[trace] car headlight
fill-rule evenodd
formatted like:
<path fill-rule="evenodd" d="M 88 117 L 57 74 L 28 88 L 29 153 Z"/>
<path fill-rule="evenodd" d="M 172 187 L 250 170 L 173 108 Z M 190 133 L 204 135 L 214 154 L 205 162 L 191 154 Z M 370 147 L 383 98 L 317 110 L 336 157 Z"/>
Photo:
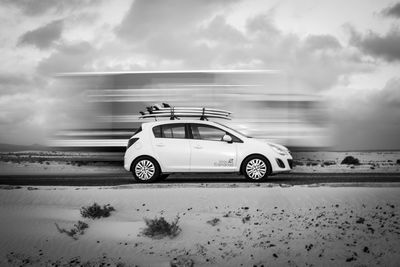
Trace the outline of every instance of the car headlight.
<path fill-rule="evenodd" d="M 269 144 L 274 151 L 281 155 L 283 155 L 283 156 L 288 154 L 288 151 L 281 148 L 281 147 L 271 144 Z"/>

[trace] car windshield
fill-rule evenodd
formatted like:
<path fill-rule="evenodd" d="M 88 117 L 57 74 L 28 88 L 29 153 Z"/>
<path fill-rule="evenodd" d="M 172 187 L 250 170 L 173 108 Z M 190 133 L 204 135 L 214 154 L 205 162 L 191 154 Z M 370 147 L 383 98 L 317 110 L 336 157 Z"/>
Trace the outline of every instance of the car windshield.
<path fill-rule="evenodd" d="M 232 128 L 218 122 L 215 122 L 215 123 L 227 128 L 236 133 L 243 136 L 248 138 L 252 138 L 252 137 L 242 133 Z"/>

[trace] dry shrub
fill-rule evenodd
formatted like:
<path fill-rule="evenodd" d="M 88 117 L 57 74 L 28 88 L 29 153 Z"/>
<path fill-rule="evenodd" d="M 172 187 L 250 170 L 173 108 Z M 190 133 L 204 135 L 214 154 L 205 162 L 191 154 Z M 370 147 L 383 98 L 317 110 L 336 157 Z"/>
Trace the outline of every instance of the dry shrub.
<path fill-rule="evenodd" d="M 341 163 L 341 164 L 352 165 L 360 165 L 360 163 L 358 159 L 353 157 L 354 156 L 346 156 Z"/>
<path fill-rule="evenodd" d="M 74 224 L 74 226 L 72 229 L 68 230 L 64 228 L 59 227 L 59 226 L 56 222 L 55 224 L 57 229 L 60 233 L 64 233 L 76 240 L 77 239 L 77 235 L 83 235 L 86 228 L 87 229 L 89 227 L 87 223 L 80 221 L 79 220 L 77 224 Z"/>
<path fill-rule="evenodd" d="M 102 207 L 96 203 L 95 203 L 90 206 L 84 207 L 83 206 L 80 210 L 82 217 L 87 218 L 96 219 L 104 217 L 109 217 L 112 211 L 115 211 L 114 206 L 113 208 L 110 204 L 104 205 Z"/>
<path fill-rule="evenodd" d="M 181 232 L 181 228 L 178 225 L 179 220 L 179 216 L 177 216 L 171 223 L 167 222 L 164 217 L 163 217 L 151 219 L 144 218 L 147 227 L 142 231 L 143 234 L 152 238 L 162 238 L 167 236 L 171 238 L 175 237 Z"/>
<path fill-rule="evenodd" d="M 211 220 L 207 221 L 207 223 L 213 226 L 217 226 L 215 225 L 219 224 L 220 220 L 219 218 L 214 218 Z"/>

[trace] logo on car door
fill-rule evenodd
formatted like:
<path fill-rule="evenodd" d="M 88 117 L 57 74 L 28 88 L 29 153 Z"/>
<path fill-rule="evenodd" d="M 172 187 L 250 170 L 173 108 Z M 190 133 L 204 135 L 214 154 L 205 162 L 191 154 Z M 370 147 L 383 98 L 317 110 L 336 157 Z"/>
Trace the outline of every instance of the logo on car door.
<path fill-rule="evenodd" d="M 214 162 L 214 166 L 219 167 L 232 167 L 233 165 L 233 159 L 229 159 L 228 161 L 224 160 L 220 160 L 216 162 Z"/>

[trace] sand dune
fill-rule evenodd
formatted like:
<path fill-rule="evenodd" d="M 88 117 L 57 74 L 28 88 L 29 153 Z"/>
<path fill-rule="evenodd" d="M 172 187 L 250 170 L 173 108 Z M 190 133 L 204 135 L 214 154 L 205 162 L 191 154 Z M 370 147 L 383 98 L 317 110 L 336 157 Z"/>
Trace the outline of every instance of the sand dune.
<path fill-rule="evenodd" d="M 189 258 L 197 266 L 250 266 L 254 265 L 275 266 L 337 265 L 360 266 L 396 266 L 400 260 L 400 227 L 399 222 L 400 188 L 332 187 L 315 187 L 297 186 L 291 187 L 229 188 L 137 188 L 126 186 L 91 188 L 41 187 L 34 191 L 23 188 L 10 190 L 0 189 L 1 212 L 0 229 L 0 265 L 31 266 L 50 265 L 56 263 L 60 266 L 74 266 L 87 262 L 96 265 L 102 263 L 112 266 L 168 266 L 171 260 L 178 257 Z M 179 215 L 182 232 L 175 238 L 153 239 L 140 234 L 145 225 L 143 218 L 164 216 L 168 221 Z M 110 203 L 116 210 L 110 217 L 94 220 L 82 218 L 78 209 L 94 202 L 105 204 Z M 78 220 L 86 221 L 90 227 L 76 240 L 58 232 L 54 223 L 70 229 Z M 207 222 L 215 218 L 220 219 L 214 225 Z"/>

